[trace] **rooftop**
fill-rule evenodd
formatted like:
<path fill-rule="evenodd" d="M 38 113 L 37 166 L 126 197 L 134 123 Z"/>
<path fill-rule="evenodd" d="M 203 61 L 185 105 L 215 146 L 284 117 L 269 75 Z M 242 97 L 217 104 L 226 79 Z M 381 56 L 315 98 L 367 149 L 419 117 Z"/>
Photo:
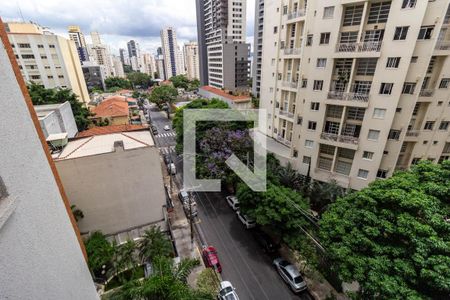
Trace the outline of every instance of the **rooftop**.
<path fill-rule="evenodd" d="M 96 127 L 80 132 L 77 136 L 77 138 L 89 137 L 93 136 L 117 133 L 134 131 L 145 130 L 149 128 L 147 126 L 139 125 L 130 125 L 126 124 L 128 125 L 113 125 L 100 127 Z"/>
<path fill-rule="evenodd" d="M 122 97 L 118 96 L 114 96 L 107 99 L 98 104 L 99 105 L 93 108 L 92 107 L 92 111 L 95 115 L 95 117 L 110 117 L 129 116 L 129 109 L 128 104 Z"/>
<path fill-rule="evenodd" d="M 215 88 L 210 86 L 202 86 L 204 87 L 199 88 L 217 95 L 228 99 L 234 102 L 246 102 L 251 101 L 251 97 L 249 96 L 237 96 L 231 95 L 220 89 Z"/>
<path fill-rule="evenodd" d="M 35 111 L 39 119 L 46 117 L 47 115 L 60 107 L 66 103 L 57 103 L 55 104 L 37 105 L 34 106 Z"/>

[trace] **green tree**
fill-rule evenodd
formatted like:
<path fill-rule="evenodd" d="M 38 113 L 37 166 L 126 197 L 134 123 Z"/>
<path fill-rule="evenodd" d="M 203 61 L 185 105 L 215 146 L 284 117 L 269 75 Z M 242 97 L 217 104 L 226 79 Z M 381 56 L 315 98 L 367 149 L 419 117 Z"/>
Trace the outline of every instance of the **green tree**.
<path fill-rule="evenodd" d="M 85 246 L 88 258 L 88 265 L 94 275 L 99 276 L 102 270 L 102 266 L 110 267 L 111 265 L 115 250 L 113 246 L 100 231 L 95 231 L 97 232 L 92 233 L 89 237 L 85 242 Z"/>
<path fill-rule="evenodd" d="M 132 87 L 130 80 L 124 78 L 118 77 L 110 77 L 105 79 L 105 84 L 107 89 L 117 88 L 124 89 L 131 89 Z"/>
<path fill-rule="evenodd" d="M 122 284 L 125 283 L 124 271 L 129 270 L 135 270 L 135 268 L 138 264 L 137 253 L 136 252 L 137 247 L 135 242 L 129 239 L 127 242 L 121 245 L 116 245 L 114 248 L 113 266 L 115 275 Z"/>
<path fill-rule="evenodd" d="M 177 90 L 174 87 L 166 85 L 161 86 L 155 87 L 151 93 L 150 97 L 150 101 L 154 103 L 158 106 L 158 108 L 162 109 L 164 105 L 170 106 L 170 104 L 174 103 L 178 94 Z"/>
<path fill-rule="evenodd" d="M 134 88 L 139 88 L 146 89 L 151 86 L 152 86 L 153 82 L 151 76 L 145 73 L 137 72 L 132 72 L 127 74 L 127 79 L 130 81 Z"/>
<path fill-rule="evenodd" d="M 154 227 L 154 226 L 149 229 L 147 229 L 138 244 L 139 256 L 142 262 L 152 261 L 155 257 L 160 256 L 166 257 L 170 256 L 173 252 L 172 246 L 166 235 L 161 231 L 159 227 Z"/>
<path fill-rule="evenodd" d="M 129 65 L 125 65 L 124 63 L 123 67 L 124 69 L 124 73 L 127 74 L 133 72 L 132 67 Z"/>
<path fill-rule="evenodd" d="M 278 179 L 279 183 L 286 187 L 298 190 L 300 187 L 302 180 L 302 176 L 292 167 L 291 163 L 287 163 L 286 167 L 280 166 L 278 169 Z"/>
<path fill-rule="evenodd" d="M 197 279 L 197 289 L 205 294 L 210 295 L 212 298 L 217 295 L 220 284 L 220 281 L 216 272 L 213 268 L 205 268 L 199 275 Z"/>
<path fill-rule="evenodd" d="M 71 210 L 74 217 L 76 221 L 77 222 L 82 219 L 84 218 L 84 214 L 81 210 L 76 207 L 76 205 L 71 205 Z"/>
<path fill-rule="evenodd" d="M 182 88 L 186 90 L 188 89 L 190 82 L 185 75 L 178 75 L 174 76 L 169 79 L 172 83 L 175 88 Z"/>
<path fill-rule="evenodd" d="M 367 188 L 338 199 L 324 214 L 320 223 L 322 242 L 336 265 L 336 271 L 344 281 L 359 281 L 362 298 L 395 299 L 422 299 L 426 298 L 443 299 L 450 293 L 450 225 L 448 221 L 450 200 L 450 160 L 440 165 L 436 165 L 429 162 L 421 162 L 410 171 L 397 173 L 389 179 L 375 181 Z"/>
<path fill-rule="evenodd" d="M 70 103 L 77 127 L 80 132 L 88 128 L 91 123 L 89 117 L 91 114 L 87 108 L 78 100 L 78 96 L 69 89 L 47 89 L 42 85 L 32 82 L 27 86 L 33 105 L 41 105 L 50 104 L 63 103 L 67 101 Z"/>
<path fill-rule="evenodd" d="M 199 79 L 192 79 L 194 80 L 190 81 L 189 85 L 188 90 L 191 91 L 197 90 L 200 86 L 200 82 Z"/>

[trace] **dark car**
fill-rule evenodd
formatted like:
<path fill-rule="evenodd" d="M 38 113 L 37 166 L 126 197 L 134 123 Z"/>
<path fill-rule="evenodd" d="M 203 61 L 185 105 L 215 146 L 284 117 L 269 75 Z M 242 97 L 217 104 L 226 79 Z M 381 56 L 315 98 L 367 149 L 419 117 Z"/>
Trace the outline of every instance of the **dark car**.
<path fill-rule="evenodd" d="M 202 252 L 202 257 L 206 266 L 207 267 L 215 269 L 217 272 L 221 273 L 222 269 L 221 268 L 221 264 L 220 264 L 216 249 L 211 246 L 207 246 L 209 247 L 204 248 Z"/>
<path fill-rule="evenodd" d="M 276 252 L 279 247 L 279 245 L 274 242 L 270 236 L 261 230 L 260 229 L 256 229 L 252 232 L 254 237 L 257 242 L 262 248 L 265 253 L 272 253 Z"/>
<path fill-rule="evenodd" d="M 171 158 L 169 154 L 163 154 L 163 158 L 166 165 L 167 165 L 171 162 Z"/>

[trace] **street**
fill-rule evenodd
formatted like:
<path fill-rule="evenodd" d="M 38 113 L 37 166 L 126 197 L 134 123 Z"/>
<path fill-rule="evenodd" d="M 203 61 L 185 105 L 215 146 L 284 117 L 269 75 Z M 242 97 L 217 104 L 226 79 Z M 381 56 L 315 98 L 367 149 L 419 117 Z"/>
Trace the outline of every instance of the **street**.
<path fill-rule="evenodd" d="M 222 278 L 231 282 L 236 289 L 237 293 L 242 300 L 251 299 L 257 300 L 264 299 L 268 300 L 277 299 L 312 299 L 306 291 L 296 296 L 283 281 L 272 265 L 272 258 L 265 254 L 254 239 L 250 231 L 246 229 L 238 219 L 235 213 L 228 205 L 225 200 L 225 195 L 221 193 L 195 193 L 198 210 L 197 226 L 206 242 L 217 249 L 223 271 Z M 158 128 L 158 134 L 155 138 L 157 147 L 161 149 L 161 153 L 166 153 L 166 148 L 175 146 L 175 136 L 171 134 L 165 136 L 164 133 L 173 133 L 163 129 L 165 125 L 171 125 L 164 112 L 160 112 L 155 109 L 149 109 L 152 124 Z M 175 151 L 171 151 L 173 161 L 175 161 L 177 170 L 176 181 L 180 187 L 182 184 L 182 160 L 176 157 Z"/>

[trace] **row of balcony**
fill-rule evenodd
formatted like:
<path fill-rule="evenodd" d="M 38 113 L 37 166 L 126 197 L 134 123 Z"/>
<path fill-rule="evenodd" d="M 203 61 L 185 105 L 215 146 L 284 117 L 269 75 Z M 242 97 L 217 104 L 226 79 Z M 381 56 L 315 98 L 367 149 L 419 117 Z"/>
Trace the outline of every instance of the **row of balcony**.
<path fill-rule="evenodd" d="M 304 9 L 300 9 L 302 10 L 299 10 L 288 13 L 287 18 L 289 20 L 295 19 L 301 17 L 305 16 L 306 11 Z"/>
<path fill-rule="evenodd" d="M 294 113 L 292 112 L 290 112 L 286 110 L 283 110 L 282 107 L 279 111 L 279 114 L 285 116 L 289 118 L 294 118 Z"/>
<path fill-rule="evenodd" d="M 336 52 L 379 52 L 381 48 L 382 42 L 383 41 L 376 41 L 372 42 L 364 42 L 342 43 L 338 43 L 336 47 Z"/>
<path fill-rule="evenodd" d="M 450 50 L 450 41 L 446 41 L 442 40 L 443 41 L 438 40 L 438 41 L 435 48 L 437 50 Z"/>
<path fill-rule="evenodd" d="M 288 140 L 284 138 L 280 135 L 277 135 L 276 139 L 283 144 L 290 147 L 291 145 L 291 141 Z"/>
<path fill-rule="evenodd" d="M 329 91 L 328 94 L 328 99 L 341 100 L 353 101 L 357 101 L 368 102 L 369 100 L 369 93 L 349 92 L 333 91 Z"/>
<path fill-rule="evenodd" d="M 359 142 L 359 138 L 357 137 L 349 136 L 345 135 L 341 135 L 332 133 L 322 132 L 321 135 L 321 139 L 327 140 L 328 141 L 332 141 L 345 143 L 357 145 Z"/>
<path fill-rule="evenodd" d="M 296 81 L 282 81 L 282 87 L 294 88 L 294 89 L 298 88 L 298 82 Z"/>
<path fill-rule="evenodd" d="M 284 51 L 284 55 L 300 55 L 301 53 L 301 49 L 303 48 L 285 48 Z"/>

